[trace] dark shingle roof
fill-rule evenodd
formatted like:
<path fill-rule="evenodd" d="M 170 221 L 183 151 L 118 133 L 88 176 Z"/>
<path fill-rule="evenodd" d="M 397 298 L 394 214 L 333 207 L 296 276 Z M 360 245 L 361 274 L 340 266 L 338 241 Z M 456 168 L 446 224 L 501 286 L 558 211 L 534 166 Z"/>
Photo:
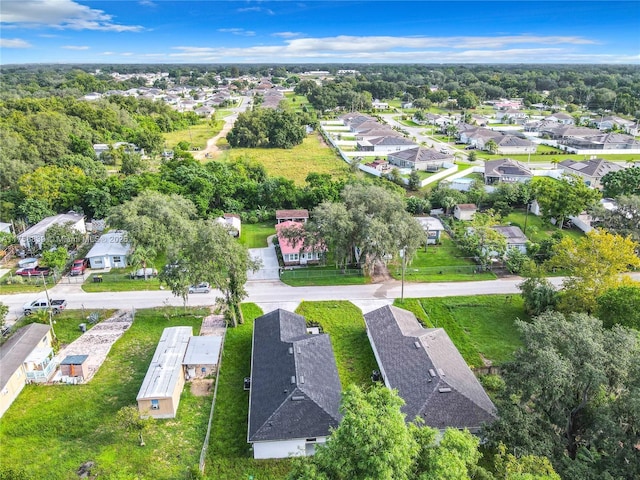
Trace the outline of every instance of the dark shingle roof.
<path fill-rule="evenodd" d="M 569 159 L 560 162 L 560 165 L 565 169 L 571 173 L 578 173 L 593 177 L 601 177 L 612 171 L 618 171 L 624 168 L 623 166 L 600 158 L 590 159 L 582 161 L 576 161 Z"/>
<path fill-rule="evenodd" d="M 404 161 L 412 162 L 417 164 L 423 162 L 434 162 L 438 161 L 441 162 L 450 159 L 452 155 L 446 155 L 439 152 L 433 148 L 427 149 L 421 147 L 417 147 L 397 152 L 389 153 L 388 157 L 397 158 Z"/>
<path fill-rule="evenodd" d="M 504 158 L 485 162 L 485 176 L 496 177 L 501 177 L 505 175 L 527 176 L 528 177 L 532 176 L 531 172 L 525 165 L 510 158 Z"/>
<path fill-rule="evenodd" d="M 3 389 L 11 377 L 17 369 L 27 358 L 49 331 L 51 326 L 37 323 L 32 323 L 16 331 L 5 343 L 0 349 L 0 389 Z"/>
<path fill-rule="evenodd" d="M 428 426 L 440 429 L 449 427 L 476 430 L 485 422 L 491 422 L 495 417 L 495 407 L 462 357 L 442 328 L 426 329 L 419 324 L 413 313 L 391 306 L 385 306 L 364 315 L 367 329 L 388 386 L 397 390 L 406 403 L 402 408 L 408 422 L 420 416 Z"/>
<path fill-rule="evenodd" d="M 248 442 L 327 436 L 332 428 L 337 427 L 340 419 L 339 408 L 341 396 L 341 388 L 332 348 L 328 336 L 324 334 L 316 335 L 307 335 L 305 317 L 280 309 L 255 319 L 254 325 L 248 435 Z"/>
<path fill-rule="evenodd" d="M 414 145 L 416 144 L 412 141 L 404 138 L 404 137 L 396 136 L 387 136 L 374 138 L 368 141 L 373 145 Z"/>

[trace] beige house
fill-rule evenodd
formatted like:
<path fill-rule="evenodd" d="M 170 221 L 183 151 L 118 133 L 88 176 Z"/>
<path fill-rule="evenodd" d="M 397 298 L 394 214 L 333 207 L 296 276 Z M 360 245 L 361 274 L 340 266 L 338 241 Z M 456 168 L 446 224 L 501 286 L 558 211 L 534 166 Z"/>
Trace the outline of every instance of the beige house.
<path fill-rule="evenodd" d="M 56 368 L 52 346 L 52 335 L 50 326 L 36 323 L 32 323 L 18 330 L 0 348 L 0 417 L 5 413 L 27 383 L 40 383 L 48 381 L 54 373 Z"/>
<path fill-rule="evenodd" d="M 142 415 L 157 418 L 175 418 L 179 404 L 181 395 L 185 382 L 185 376 L 183 372 L 183 361 L 192 332 L 192 327 L 178 326 L 164 329 L 148 370 L 137 397 L 138 408 Z"/>

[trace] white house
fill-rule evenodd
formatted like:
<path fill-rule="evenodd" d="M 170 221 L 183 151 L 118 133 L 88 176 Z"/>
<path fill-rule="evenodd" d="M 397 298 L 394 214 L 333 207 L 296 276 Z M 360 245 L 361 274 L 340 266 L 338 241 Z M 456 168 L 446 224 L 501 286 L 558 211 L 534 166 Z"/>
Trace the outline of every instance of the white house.
<path fill-rule="evenodd" d="M 341 386 L 331 344 L 327 334 L 308 334 L 305 318 L 294 313 L 278 309 L 255 319 L 253 331 L 247 442 L 252 444 L 254 458 L 259 459 L 314 455 L 316 444 L 325 442 L 331 430 L 337 427 L 341 418 L 339 411 L 341 395 Z"/>
<path fill-rule="evenodd" d="M 526 254 L 527 250 L 527 246 L 528 240 L 522 231 L 518 226 L 493 226 L 492 229 L 496 231 L 506 238 L 507 244 L 507 249 L 517 249 L 522 253 Z"/>
<path fill-rule="evenodd" d="M 68 213 L 47 217 L 17 236 L 20 244 L 24 248 L 32 250 L 40 250 L 45 239 L 46 232 L 52 225 L 63 225 L 70 223 L 72 228 L 83 234 L 86 234 L 86 229 L 84 215 L 73 212 Z"/>
<path fill-rule="evenodd" d="M 454 212 L 453 214 L 456 219 L 464 221 L 468 221 L 472 220 L 477 210 L 476 204 L 459 204 L 454 207 Z"/>
<path fill-rule="evenodd" d="M 115 268 L 123 268 L 127 266 L 128 262 L 128 256 L 131 251 L 131 246 L 127 241 L 126 232 L 122 231 L 113 231 L 104 234 L 100 237 L 87 254 L 86 257 L 90 263 L 90 268 L 94 269 Z"/>
<path fill-rule="evenodd" d="M 222 217 L 218 217 L 215 221 L 224 226 L 229 230 L 229 234 L 235 237 L 239 237 L 241 233 L 241 220 L 239 215 L 226 213 Z"/>
<path fill-rule="evenodd" d="M 440 242 L 441 233 L 445 230 L 443 225 L 441 221 L 437 218 L 428 216 L 430 217 L 414 217 L 422 226 L 424 230 L 427 235 L 427 244 L 436 244 Z"/>

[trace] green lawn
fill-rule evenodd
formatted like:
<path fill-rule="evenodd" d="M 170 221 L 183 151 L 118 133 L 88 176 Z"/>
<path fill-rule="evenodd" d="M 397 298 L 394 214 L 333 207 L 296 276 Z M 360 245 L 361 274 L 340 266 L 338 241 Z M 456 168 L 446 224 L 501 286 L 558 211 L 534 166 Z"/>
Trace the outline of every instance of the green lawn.
<path fill-rule="evenodd" d="M 412 311 L 429 327 L 440 327 L 444 328 L 466 361 L 471 366 L 483 366 L 487 360 L 494 364 L 500 364 L 510 359 L 513 353 L 522 343 L 514 325 L 516 318 L 528 319 L 523 307 L 521 295 L 487 295 L 485 296 L 476 296 L 414 299 L 406 300 L 404 305 L 397 299 L 395 304 Z"/>
<path fill-rule="evenodd" d="M 244 245 L 248 248 L 261 248 L 269 246 L 267 242 L 268 237 L 275 234 L 275 220 L 252 224 L 244 223 L 241 228 L 240 243 Z"/>
<path fill-rule="evenodd" d="M 363 276 L 361 270 L 348 269 L 343 274 L 343 271 L 335 268 L 335 264 L 326 266 L 311 266 L 302 268 L 286 270 L 281 274 L 280 279 L 285 284 L 296 287 L 303 286 L 320 286 L 343 285 L 361 285 L 370 283 L 370 278 Z"/>
<path fill-rule="evenodd" d="M 352 384 L 356 384 L 364 388 L 371 385 L 371 372 L 378 367 L 366 333 L 364 319 L 361 310 L 349 301 L 325 301 L 323 302 L 302 302 L 295 312 L 306 317 L 308 322 L 320 325 L 324 333 L 329 334 L 335 357 L 339 375 L 343 389 Z"/>
<path fill-rule="evenodd" d="M 22 277 L 18 275 L 14 275 L 15 268 L 0 278 L 0 295 L 19 293 L 28 293 L 44 291 L 43 281 L 41 277 L 30 278 L 28 277 Z M 48 276 L 44 280 L 49 288 L 55 285 L 55 280 L 53 276 Z"/>
<path fill-rule="evenodd" d="M 496 279 L 495 275 L 490 272 L 473 273 L 478 268 L 474 261 L 464 255 L 444 231 L 441 237 L 441 244 L 428 246 L 425 251 L 424 247 L 418 250 L 413 260 L 405 269 L 405 282 L 437 282 L 483 280 Z M 400 280 L 402 275 L 401 264 L 389 266 L 389 271 L 395 279 Z"/>
<path fill-rule="evenodd" d="M 319 135 L 314 133 L 307 136 L 302 144 L 289 149 L 243 148 L 234 148 L 226 151 L 223 158 L 232 161 L 246 156 L 255 161 L 264 165 L 269 176 L 281 176 L 292 180 L 299 186 L 304 185 L 308 173 L 327 173 L 339 179 L 348 175 L 348 165 L 329 148 L 324 143 Z"/>
<path fill-rule="evenodd" d="M 537 243 L 548 238 L 557 231 L 559 231 L 557 227 L 549 223 L 544 222 L 542 218 L 532 214 L 526 215 L 524 210 L 515 210 L 503 219 L 503 224 L 509 223 L 520 227 L 523 231 L 526 223 L 526 235 L 529 240 Z M 561 232 L 565 235 L 577 240 L 583 236 L 583 232 L 576 228 L 564 229 Z"/>
<path fill-rule="evenodd" d="M 256 480 L 281 480 L 287 476 L 290 462 L 286 460 L 263 460 L 257 461 L 252 458 L 247 440 L 248 417 L 248 392 L 243 390 L 243 378 L 250 375 L 251 367 L 251 352 L 253 321 L 263 313 L 255 304 L 241 304 L 245 323 L 235 328 L 227 328 L 218 383 L 217 395 L 205 470 L 206 477 L 210 479 L 246 479 L 252 474 Z"/>
<path fill-rule="evenodd" d="M 86 292 L 107 292 L 160 290 L 160 282 L 157 277 L 145 279 L 131 279 L 129 275 L 131 268 L 125 269 L 113 269 L 109 272 L 97 274 L 91 273 L 81 288 Z M 102 281 L 98 283 L 94 282 L 93 278 L 98 275 L 102 276 Z"/>
<path fill-rule="evenodd" d="M 210 120 L 206 120 L 197 125 L 192 126 L 187 129 L 175 131 L 163 134 L 165 142 L 167 148 L 172 149 L 181 141 L 185 141 L 189 143 L 192 148 L 205 149 L 208 140 L 218 134 L 221 130 L 224 124 L 223 120 L 218 120 L 212 125 Z"/>
<path fill-rule="evenodd" d="M 104 479 L 137 479 L 141 480 L 185 478 L 186 470 L 197 463 L 206 431 L 211 401 L 211 396 L 194 397 L 186 387 L 183 391 L 177 417 L 170 420 L 157 420 L 152 422 L 149 431 L 144 437 L 146 447 L 139 447 L 137 435 L 129 434 L 115 424 L 115 415 L 122 407 L 136 404 L 136 396 L 164 328 L 177 325 L 191 326 L 198 332 L 204 310 L 194 310 L 175 316 L 159 310 L 138 310 L 134 324 L 113 346 L 109 355 L 94 378 L 86 385 L 27 385 L 4 416 L 0 425 L 0 443 L 2 447 L 0 470 L 9 466 L 18 466 L 23 469 L 27 478 L 43 480 L 74 479 L 79 466 L 90 459 L 96 463 L 93 473 Z"/>

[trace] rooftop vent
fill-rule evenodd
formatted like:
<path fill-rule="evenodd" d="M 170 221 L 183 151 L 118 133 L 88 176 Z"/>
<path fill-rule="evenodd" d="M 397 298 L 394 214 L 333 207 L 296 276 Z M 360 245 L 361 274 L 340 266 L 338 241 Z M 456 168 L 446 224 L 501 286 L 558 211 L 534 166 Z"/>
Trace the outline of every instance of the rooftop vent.
<path fill-rule="evenodd" d="M 295 395 L 291 397 L 292 402 L 293 401 L 300 401 L 305 400 L 305 396 L 299 395 Z"/>
<path fill-rule="evenodd" d="M 438 368 L 438 372 L 440 376 L 445 376 L 445 375 L 444 371 L 440 368 Z"/>
<path fill-rule="evenodd" d="M 435 373 L 434 369 L 429 369 L 429 375 L 432 377 L 436 377 L 436 371 Z"/>
<path fill-rule="evenodd" d="M 301 384 L 304 384 L 305 382 L 304 376 L 302 374 L 299 378 Z"/>
<path fill-rule="evenodd" d="M 298 346 L 297 349 L 297 353 L 300 354 L 301 354 L 301 347 Z"/>
<path fill-rule="evenodd" d="M 448 387 L 442 387 L 438 389 L 440 393 L 447 393 L 452 391 L 452 389 Z"/>
<path fill-rule="evenodd" d="M 420 344 L 417 340 L 416 342 L 415 340 L 414 345 L 416 349 L 420 349 Z"/>
<path fill-rule="evenodd" d="M 296 378 L 295 376 L 291 376 L 291 384 L 295 384 L 296 382 Z"/>
<path fill-rule="evenodd" d="M 293 353 L 293 347 L 289 347 L 288 350 L 289 355 L 292 355 Z"/>

